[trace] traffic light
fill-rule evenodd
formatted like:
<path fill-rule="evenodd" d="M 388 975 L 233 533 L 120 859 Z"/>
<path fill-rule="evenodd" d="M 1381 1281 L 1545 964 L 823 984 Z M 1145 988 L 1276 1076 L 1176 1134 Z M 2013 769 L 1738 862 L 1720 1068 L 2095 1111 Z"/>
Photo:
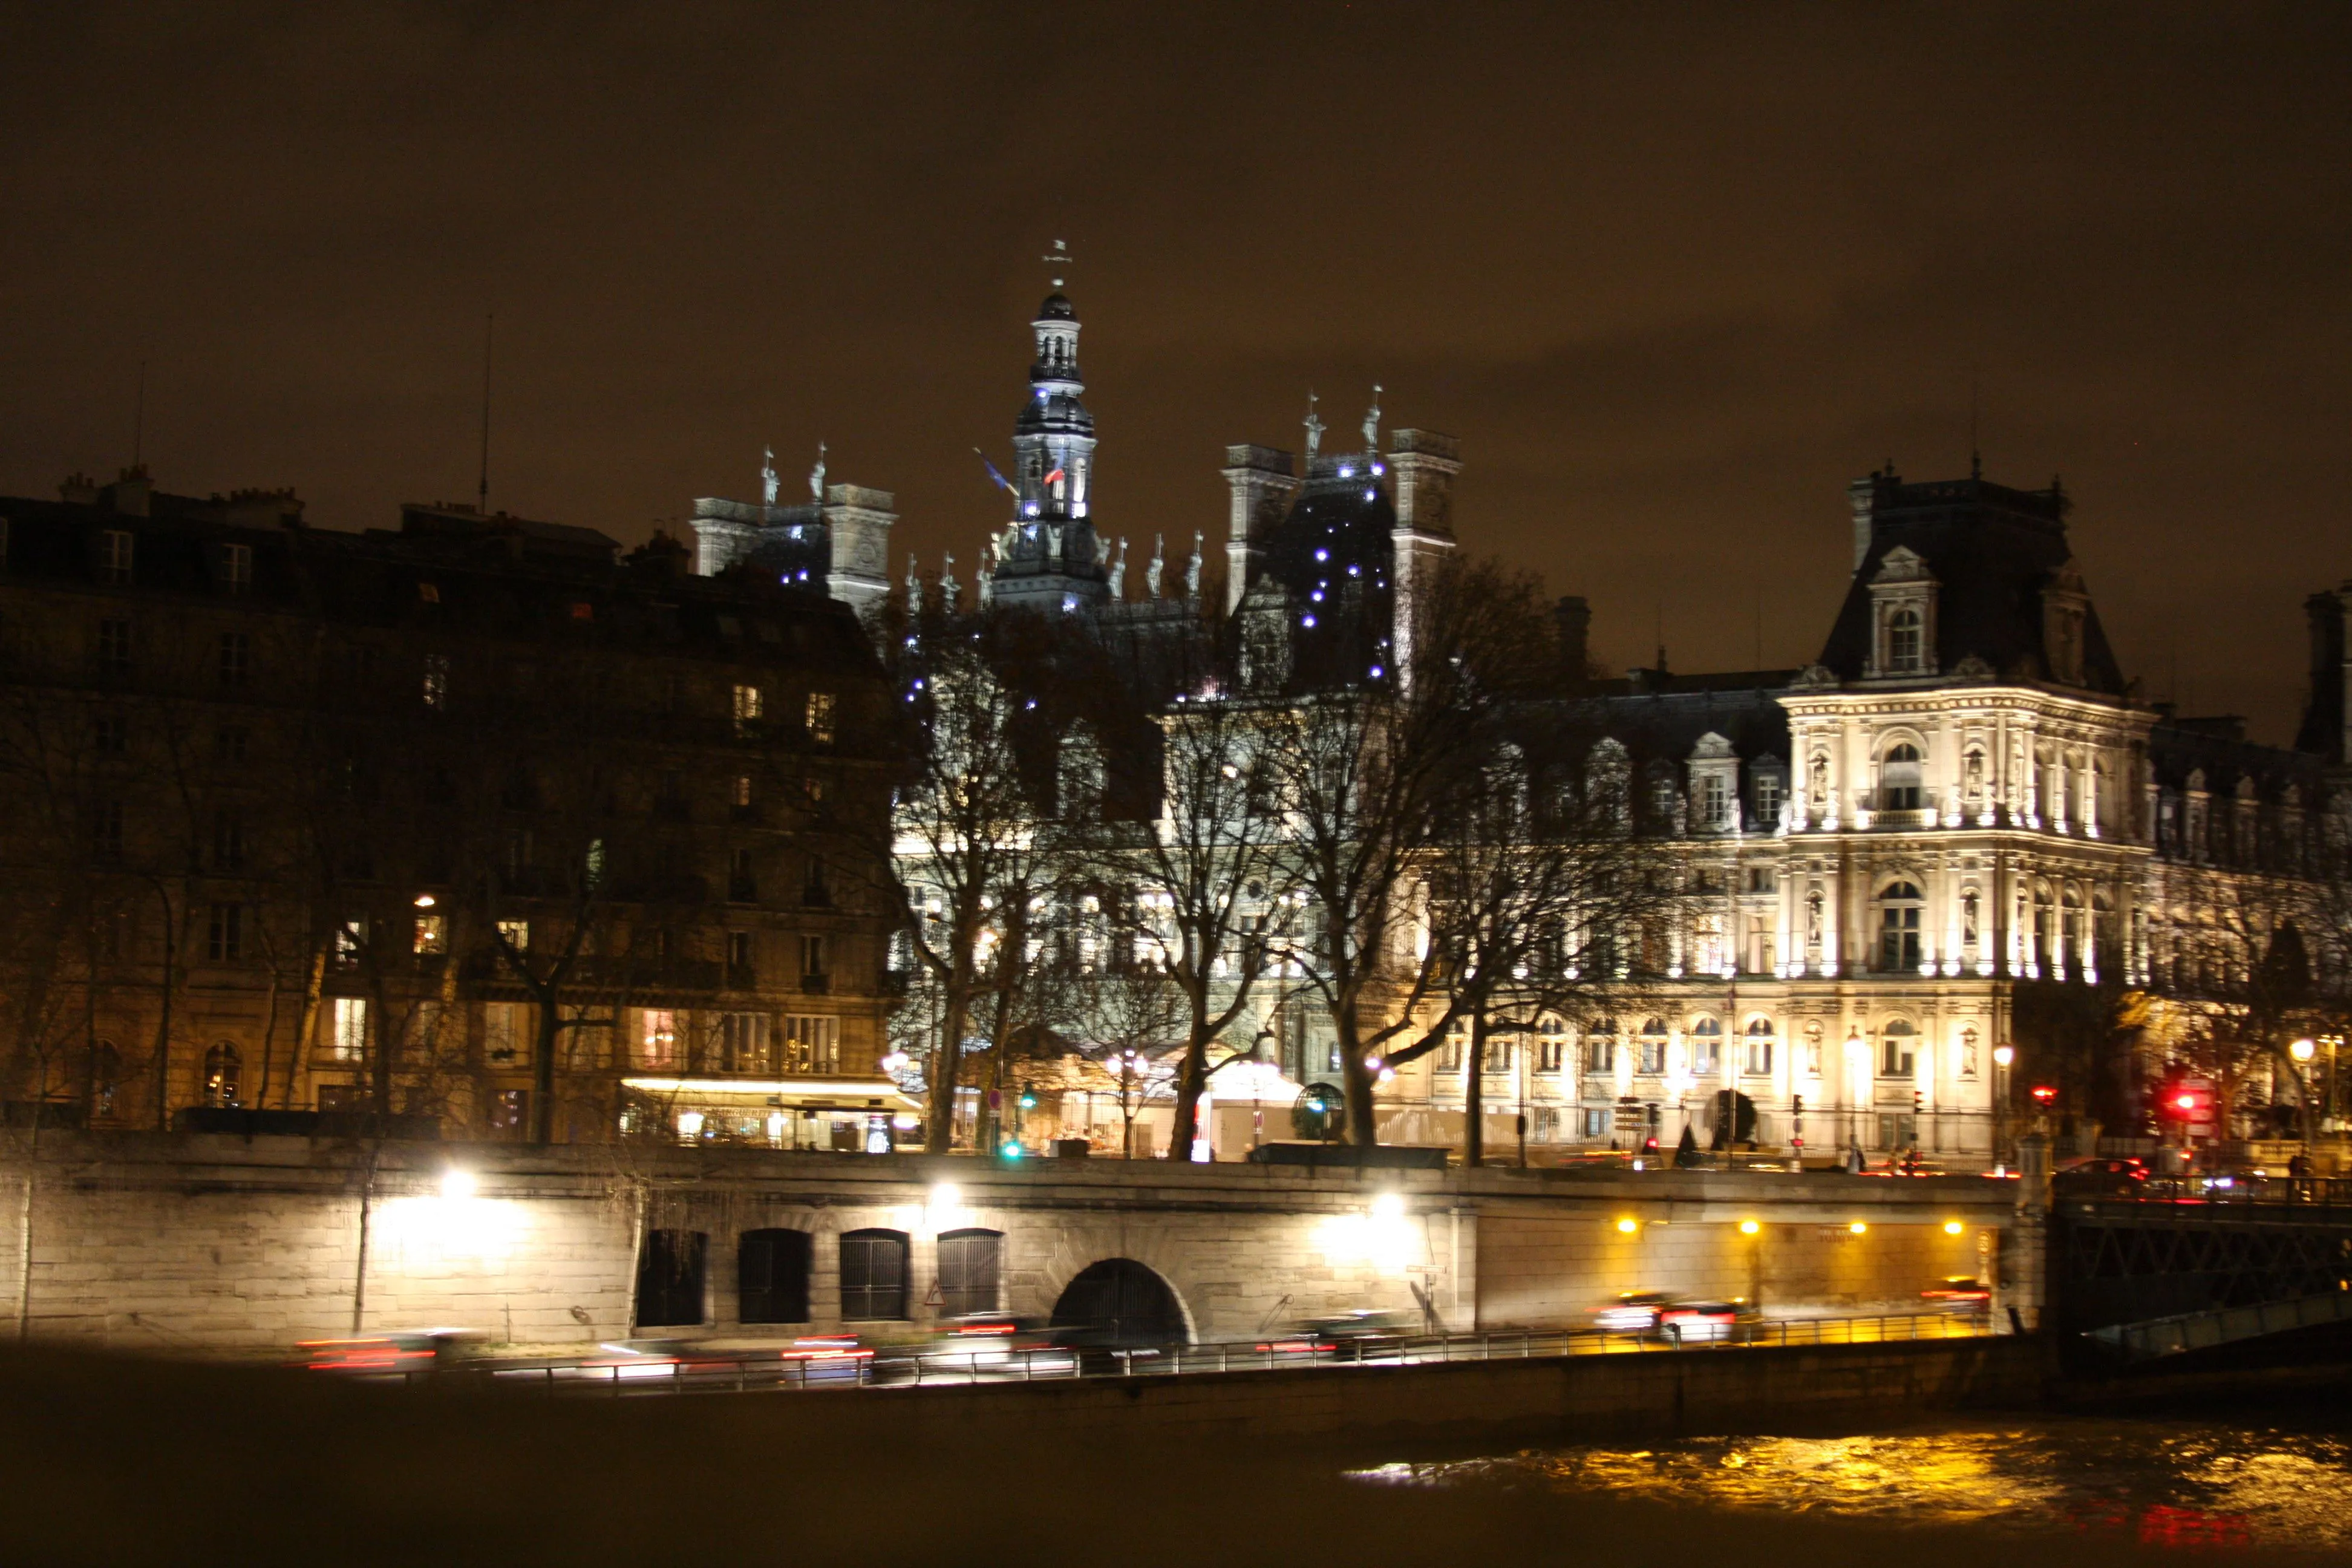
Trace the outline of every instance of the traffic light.
<path fill-rule="evenodd" d="M 1037 1103 L 1037 1100 L 1034 1090 L 1024 1087 L 1019 1096 L 1018 1104 L 1024 1110 L 1034 1109 Z"/>
<path fill-rule="evenodd" d="M 2058 1091 L 2054 1087 L 2047 1085 L 2037 1085 L 2032 1087 L 2030 1092 L 2032 1099 L 2040 1105 L 2046 1108 L 2054 1103 Z"/>
<path fill-rule="evenodd" d="M 2158 1110 L 2166 1120 L 2181 1124 L 2185 1129 L 2210 1128 L 2214 1121 L 2214 1099 L 2210 1083 L 2201 1078 L 2181 1075 L 2167 1079 L 2158 1089 Z"/>
<path fill-rule="evenodd" d="M 1801 1120 L 1804 1110 L 1804 1103 L 1801 1095 L 1794 1095 L 1791 1101 L 1791 1110 L 1792 1118 Z"/>
<path fill-rule="evenodd" d="M 1924 1092 L 1916 1089 L 1913 1095 L 1915 1118 L 1924 1113 Z"/>

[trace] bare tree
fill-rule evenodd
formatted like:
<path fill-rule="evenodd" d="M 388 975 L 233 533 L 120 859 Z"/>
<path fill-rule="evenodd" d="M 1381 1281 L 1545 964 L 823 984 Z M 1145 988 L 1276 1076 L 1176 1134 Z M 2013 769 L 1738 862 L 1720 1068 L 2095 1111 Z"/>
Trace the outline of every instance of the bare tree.
<path fill-rule="evenodd" d="M 1302 926 L 1284 945 L 1330 1019 L 1339 1049 L 1350 1137 L 1361 1146 L 1377 1142 L 1372 1089 L 1391 1040 L 1420 1028 L 1420 1046 L 1446 1030 L 1474 994 L 1445 987 L 1450 954 L 1444 943 L 1411 942 L 1431 857 L 1447 840 L 1449 821 L 1508 742 L 1507 719 L 1558 673 L 1550 626 L 1531 581 L 1493 565 L 1456 561 L 1436 574 L 1412 605 L 1412 647 L 1424 651 L 1396 679 L 1260 700 L 1258 744 L 1287 823 L 1288 880 L 1304 901 Z M 1441 1005 L 1437 1018 L 1424 1029 L 1417 1016 L 1425 1003 Z"/>
<path fill-rule="evenodd" d="M 1276 793 L 1276 765 L 1259 750 L 1269 733 L 1261 715 L 1240 704 L 1219 700 L 1213 689 L 1183 695 L 1160 719 L 1160 787 L 1157 816 L 1141 823 L 1083 818 L 1072 823 L 1067 848 L 1103 881 L 1100 902 L 1120 963 L 1139 965 L 1158 978 L 1130 984 L 1180 996 L 1183 1012 L 1176 1062 L 1171 1150 L 1178 1158 L 1197 1138 L 1198 1106 L 1215 1069 L 1249 1053 L 1238 1050 L 1213 1062 L 1213 1047 L 1257 1002 L 1259 989 L 1288 943 L 1299 909 L 1293 888 L 1287 826 Z"/>

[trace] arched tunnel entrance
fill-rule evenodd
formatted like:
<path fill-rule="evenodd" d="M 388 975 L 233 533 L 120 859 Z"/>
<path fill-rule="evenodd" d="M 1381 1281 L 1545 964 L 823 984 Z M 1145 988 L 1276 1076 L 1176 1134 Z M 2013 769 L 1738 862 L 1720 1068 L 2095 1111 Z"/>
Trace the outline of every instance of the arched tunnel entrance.
<path fill-rule="evenodd" d="M 1099 1348 L 1135 1348 L 1185 1342 L 1187 1336 L 1182 1310 L 1173 1290 L 1155 1271 L 1129 1258 L 1110 1258 L 1091 1263 L 1070 1281 L 1055 1304 L 1050 1323 L 1055 1329 L 1066 1331 L 1066 1342 Z"/>

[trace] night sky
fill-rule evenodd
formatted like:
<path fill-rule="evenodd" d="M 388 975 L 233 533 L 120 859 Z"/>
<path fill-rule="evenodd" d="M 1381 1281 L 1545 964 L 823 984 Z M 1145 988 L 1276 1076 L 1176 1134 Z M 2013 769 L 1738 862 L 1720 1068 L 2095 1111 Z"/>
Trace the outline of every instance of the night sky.
<path fill-rule="evenodd" d="M 1967 472 L 1973 381 L 1988 478 L 2073 489 L 2077 552 L 2126 668 L 2194 710 L 2247 712 L 2259 737 L 2284 741 L 2303 693 L 2303 596 L 2352 575 L 2352 6 L 1538 6 L 1336 5 L 186 6 L 0 5 L 0 493 L 44 495 L 76 468 L 108 477 L 130 459 L 140 362 L 149 362 L 143 455 L 164 489 L 295 485 L 323 526 L 391 526 L 399 501 L 472 497 L 484 311 L 499 316 L 492 505 L 636 540 L 702 493 L 751 497 L 768 441 L 793 500 L 822 437 L 835 478 L 897 491 L 904 547 L 970 564 L 1003 509 L 971 449 L 1004 458 L 1051 238 L 1071 242 L 1085 369 L 1103 441 L 1097 522 L 1112 536 L 1223 537 L 1223 445 L 1248 439 L 1297 448 L 1307 388 L 1350 437 L 1377 380 L 1390 420 L 1461 437 L 1460 537 L 1593 598 L 1599 651 L 1612 665 L 1647 661 L 1658 622 L 1676 669 L 1751 666 L 1796 664 L 1816 653 L 1851 564 L 1843 483 L 1890 458 L 1915 480 Z"/>

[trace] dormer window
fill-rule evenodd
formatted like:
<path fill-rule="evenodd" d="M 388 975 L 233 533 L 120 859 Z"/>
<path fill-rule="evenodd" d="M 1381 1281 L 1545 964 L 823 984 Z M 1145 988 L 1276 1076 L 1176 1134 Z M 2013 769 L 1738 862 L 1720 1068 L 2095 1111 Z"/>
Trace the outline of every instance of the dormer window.
<path fill-rule="evenodd" d="M 1888 618 L 1886 668 L 1891 674 L 1911 674 L 1920 672 L 1922 658 L 1922 617 L 1916 608 L 1906 606 L 1893 611 Z"/>
<path fill-rule="evenodd" d="M 1922 558 L 1906 547 L 1898 546 L 1888 552 L 1870 584 L 1874 630 L 1867 674 L 1876 677 L 1907 677 L 1934 673 L 1936 580 Z"/>

